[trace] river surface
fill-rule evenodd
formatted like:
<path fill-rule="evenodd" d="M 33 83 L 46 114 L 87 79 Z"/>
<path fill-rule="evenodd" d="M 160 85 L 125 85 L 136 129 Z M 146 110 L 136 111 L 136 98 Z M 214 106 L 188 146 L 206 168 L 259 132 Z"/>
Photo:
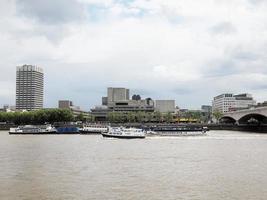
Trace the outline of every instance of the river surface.
<path fill-rule="evenodd" d="M 208 136 L 186 137 L 152 137 L 144 139 L 129 140 L 113 139 L 104 139 L 99 135 L 10 135 L 2 130 L 0 134 L 0 200 L 87 200 L 93 199 L 106 200 L 119 199 L 123 200 L 134 199 L 154 200 L 161 199 L 167 200 L 186 199 L 221 200 L 267 199 L 267 135 L 225 131 L 209 131 Z"/>

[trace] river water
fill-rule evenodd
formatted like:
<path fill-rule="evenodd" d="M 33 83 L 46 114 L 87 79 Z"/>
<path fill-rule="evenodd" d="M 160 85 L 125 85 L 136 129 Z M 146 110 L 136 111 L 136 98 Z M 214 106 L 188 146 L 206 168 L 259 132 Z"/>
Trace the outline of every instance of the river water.
<path fill-rule="evenodd" d="M 208 136 L 186 137 L 152 137 L 144 139 L 131 140 L 109 139 L 104 139 L 99 135 L 10 135 L 2 131 L 0 135 L 0 200 L 47 200 L 53 199 L 57 200 L 118 199 L 124 200 L 131 199 L 150 199 L 154 200 L 161 199 L 168 200 L 185 199 L 222 200 L 231 199 L 258 199 L 267 200 L 267 135 L 225 131 L 209 131 Z"/>

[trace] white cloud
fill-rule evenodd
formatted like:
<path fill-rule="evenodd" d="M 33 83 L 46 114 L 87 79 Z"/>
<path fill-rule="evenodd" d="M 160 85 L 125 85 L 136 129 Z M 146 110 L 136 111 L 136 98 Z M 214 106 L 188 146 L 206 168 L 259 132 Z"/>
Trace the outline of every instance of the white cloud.
<path fill-rule="evenodd" d="M 202 103 L 210 103 L 212 97 L 222 92 L 251 92 L 260 100 L 267 99 L 265 82 L 267 69 L 266 65 L 267 59 L 265 53 L 267 49 L 267 5 L 265 1 L 237 0 L 230 1 L 222 0 L 217 1 L 209 0 L 194 1 L 190 0 L 155 0 L 151 1 L 139 0 L 125 2 L 108 0 L 69 0 L 67 5 L 61 0 L 55 6 L 54 1 L 46 1 L 45 6 L 40 11 L 36 12 L 32 9 L 40 4 L 29 4 L 29 0 L 24 0 L 18 4 L 14 1 L 2 0 L 0 4 L 0 57 L 1 81 L 5 81 L 5 88 L 14 89 L 15 66 L 26 63 L 40 65 L 45 69 L 47 78 L 46 89 L 46 99 L 47 106 L 56 105 L 57 98 L 70 98 L 87 108 L 100 101 L 101 94 L 105 96 L 105 87 L 114 85 L 132 88 L 136 91 L 145 91 L 153 98 L 167 97 L 176 99 L 179 105 L 183 107 L 198 107 Z M 14 93 L 1 88 L 0 96 L 14 103 Z M 56 91 L 68 84 L 68 90 Z M 200 95 L 199 100 L 195 100 L 195 95 Z M 58 7 L 62 8 L 61 12 L 57 13 Z M 43 14 L 52 13 L 49 17 Z M 29 12 L 23 14 L 23 10 Z M 82 18 L 76 15 L 82 14 Z"/>

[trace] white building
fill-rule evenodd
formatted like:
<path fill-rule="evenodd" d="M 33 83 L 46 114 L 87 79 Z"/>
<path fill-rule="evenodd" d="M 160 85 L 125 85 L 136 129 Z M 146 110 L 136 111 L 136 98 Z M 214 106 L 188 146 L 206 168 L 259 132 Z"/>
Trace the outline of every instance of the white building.
<path fill-rule="evenodd" d="M 44 79 L 44 74 L 42 68 L 36 66 L 28 65 L 25 65 L 17 67 L 16 74 L 16 109 L 21 110 L 32 110 L 39 109 L 43 108 L 43 99 L 44 83 L 43 85 Z"/>
<path fill-rule="evenodd" d="M 227 94 L 222 94 L 217 96 L 213 98 L 212 105 L 212 111 L 218 110 L 219 111 L 223 113 L 234 111 L 247 108 L 251 106 L 252 106 L 256 105 L 256 101 L 253 98 L 251 94 L 246 94 L 248 93 L 235 95 L 230 93 L 225 93 Z"/>
<path fill-rule="evenodd" d="M 175 111 L 175 100 L 156 100 L 155 103 L 155 110 L 161 112 L 161 113 L 165 113 L 169 112 L 174 113 Z"/>

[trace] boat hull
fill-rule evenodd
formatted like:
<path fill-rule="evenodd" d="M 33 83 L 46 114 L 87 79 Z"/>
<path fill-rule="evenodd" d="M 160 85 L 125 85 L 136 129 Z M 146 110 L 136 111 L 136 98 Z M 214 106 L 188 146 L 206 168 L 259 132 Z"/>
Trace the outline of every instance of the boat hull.
<path fill-rule="evenodd" d="M 98 135 L 102 133 L 101 131 L 92 131 L 80 130 L 80 134 L 87 134 L 91 135 L 89 134 L 94 135 Z"/>
<path fill-rule="evenodd" d="M 143 139 L 146 137 L 144 136 L 132 136 L 128 135 L 130 136 L 126 135 L 118 135 L 105 133 L 101 133 L 103 137 L 109 138 L 113 138 L 126 139 Z"/>
<path fill-rule="evenodd" d="M 57 134 L 57 132 L 55 131 L 51 131 L 47 132 L 49 131 L 37 132 L 15 132 L 9 131 L 9 134 L 18 135 L 38 135 L 53 134 Z"/>
<path fill-rule="evenodd" d="M 203 132 L 191 131 L 193 132 L 158 132 L 155 134 L 153 135 L 158 136 L 170 136 L 174 137 L 189 136 L 206 136 L 207 134 Z"/>

